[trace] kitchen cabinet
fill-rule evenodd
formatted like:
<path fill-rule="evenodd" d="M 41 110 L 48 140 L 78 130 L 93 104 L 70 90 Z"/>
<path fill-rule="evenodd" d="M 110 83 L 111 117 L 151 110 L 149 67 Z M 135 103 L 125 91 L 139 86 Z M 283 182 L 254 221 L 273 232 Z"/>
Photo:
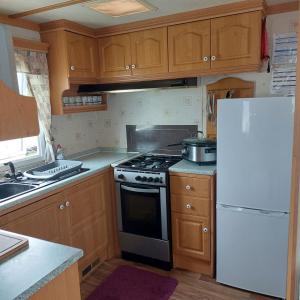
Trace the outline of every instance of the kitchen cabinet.
<path fill-rule="evenodd" d="M 84 257 L 79 262 L 79 269 L 82 270 L 102 257 L 106 258 L 106 248 L 108 244 L 106 210 L 106 204 L 109 194 L 108 185 L 106 187 L 104 177 L 108 175 L 106 173 L 72 187 L 65 191 L 65 209 L 67 210 L 68 228 L 65 239 L 71 246 L 83 249 L 84 253 Z"/>
<path fill-rule="evenodd" d="M 58 300 L 81 300 L 80 290 L 80 286 L 78 272 L 78 266 L 76 262 L 55 278 L 49 282 L 29 298 L 31 300 L 42 300 L 40 299 L 49 300 L 53 299 Z"/>
<path fill-rule="evenodd" d="M 166 26 L 161 28 L 141 31 L 135 32 L 130 34 L 131 46 L 132 63 L 131 67 L 132 71 L 132 75 L 138 75 L 142 76 L 144 75 L 166 73 L 168 72 L 168 63 L 167 40 L 167 30 Z"/>
<path fill-rule="evenodd" d="M 98 76 L 98 68 L 99 64 L 98 59 L 98 51 L 97 40 L 93 38 L 69 32 L 65 32 L 66 38 L 67 51 L 69 74 L 69 78 L 94 79 Z"/>
<path fill-rule="evenodd" d="M 132 76 L 141 76 L 165 73 L 169 72 L 168 71 L 167 32 L 167 27 L 163 27 L 130 33 L 101 38 L 99 40 L 100 72 L 100 78 L 105 81 L 120 77 L 131 79 Z"/>
<path fill-rule="evenodd" d="M 210 69 L 210 20 L 205 20 L 203 21 L 194 22 L 171 26 L 168 27 L 168 35 L 169 57 L 169 72 L 190 71 L 206 71 Z"/>
<path fill-rule="evenodd" d="M 217 18 L 211 20 L 211 69 L 220 69 L 233 68 L 243 66 L 260 65 L 261 47 L 261 20 L 262 16 L 261 12 L 249 12 L 235 15 Z"/>
<path fill-rule="evenodd" d="M 98 43 L 99 47 L 100 69 L 100 78 L 109 78 L 125 76 L 131 76 L 131 57 L 130 38 L 130 34 L 123 34 L 99 39 Z"/>
<path fill-rule="evenodd" d="M 195 216 L 191 216 L 186 214 L 179 214 L 174 212 L 172 215 L 173 237 L 173 253 L 180 255 L 208 261 L 210 260 L 210 241 L 209 226 L 207 218 L 203 218 Z"/>
<path fill-rule="evenodd" d="M 17 233 L 34 237 L 50 241 L 52 242 L 63 243 L 65 242 L 63 236 L 64 236 L 65 220 L 64 222 L 65 217 L 62 210 L 60 208 L 64 203 L 64 199 L 63 194 L 59 193 L 48 197 L 49 198 L 43 199 L 45 203 L 35 203 L 17 211 L 10 214 L 11 221 L 3 227 L 3 229 Z"/>
<path fill-rule="evenodd" d="M 236 70 L 241 67 L 245 68 L 250 67 L 258 68 L 260 66 L 261 36 L 261 21 L 262 15 L 260 11 L 256 11 L 217 18 L 172 26 L 168 27 L 169 65 L 169 72 L 197 71 L 199 74 L 212 73 L 224 71 L 230 72 Z"/>
<path fill-rule="evenodd" d="M 113 176 L 111 170 L 107 169 L 96 175 L 79 182 L 66 187 L 55 194 L 39 200 L 24 207 L 18 209 L 0 217 L 0 225 L 2 229 L 42 239 L 67 245 L 83 249 L 84 255 L 78 263 L 81 278 L 96 265 L 110 257 L 117 255 L 118 251 L 116 243 L 117 228 L 116 227 L 116 216 L 114 210 Z"/>
<path fill-rule="evenodd" d="M 0 113 L 0 141 L 20 138 L 33 136 L 37 136 L 39 133 L 39 127 L 37 105 L 36 100 L 32 97 L 28 97 L 22 96 L 17 93 L 5 84 L 4 81 L 0 80 L 0 104 L 1 108 Z"/>
<path fill-rule="evenodd" d="M 215 177 L 213 176 L 191 174 L 175 173 L 171 173 L 170 179 L 171 189 L 171 210 L 172 228 L 173 250 L 173 257 L 174 267 L 176 267 L 202 273 L 213 277 L 215 270 L 215 203 Z"/>
<path fill-rule="evenodd" d="M 51 106 L 51 113 L 54 115 L 62 115 L 68 113 L 84 112 L 93 110 L 96 111 L 106 109 L 106 104 L 101 105 L 81 106 L 72 107 L 71 111 L 68 107 L 64 106 L 62 99 L 64 93 L 71 91 L 73 96 L 78 96 L 77 91 L 79 84 L 90 84 L 97 83 L 97 78 L 99 74 L 99 67 L 98 46 L 96 38 L 91 37 L 58 29 L 42 32 L 41 33 L 41 39 L 49 44 L 49 48 L 47 56 L 49 71 L 50 94 Z"/>

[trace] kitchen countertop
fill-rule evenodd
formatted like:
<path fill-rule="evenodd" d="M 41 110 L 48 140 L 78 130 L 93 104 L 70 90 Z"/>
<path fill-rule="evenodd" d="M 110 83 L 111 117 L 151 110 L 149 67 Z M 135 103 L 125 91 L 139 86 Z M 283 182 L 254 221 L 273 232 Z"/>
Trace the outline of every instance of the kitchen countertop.
<path fill-rule="evenodd" d="M 0 203 L 0 211 L 7 209 L 30 200 L 36 197 L 38 197 L 62 187 L 69 184 L 79 180 L 83 179 L 103 170 L 109 167 L 117 164 L 124 160 L 140 155 L 140 153 L 128 152 L 103 151 L 90 154 L 86 154 L 83 156 L 73 156 L 72 159 L 76 159 L 83 162 L 83 168 L 88 168 L 90 170 L 54 183 L 15 197 L 9 200 Z"/>
<path fill-rule="evenodd" d="M 29 246 L 28 248 L 9 258 L 0 264 L 0 300 L 23 299 L 27 299 L 52 280 L 81 258 L 83 255 L 83 251 L 79 249 L 70 247 L 25 236 L 29 241 Z"/>
<path fill-rule="evenodd" d="M 203 175 L 215 175 L 216 173 L 216 165 L 201 165 L 201 166 L 193 162 L 192 162 L 185 160 L 181 160 L 181 161 L 170 167 L 169 170 L 171 172 L 183 173 L 187 173 Z"/>

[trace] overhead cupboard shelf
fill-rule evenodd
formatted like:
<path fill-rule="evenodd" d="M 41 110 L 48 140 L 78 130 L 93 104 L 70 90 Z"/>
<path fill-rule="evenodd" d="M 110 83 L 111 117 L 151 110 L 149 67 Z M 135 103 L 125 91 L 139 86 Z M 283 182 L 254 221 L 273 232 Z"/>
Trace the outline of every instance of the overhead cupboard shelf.
<path fill-rule="evenodd" d="M 64 115 L 65 114 L 70 114 L 84 112 L 100 111 L 104 111 L 107 110 L 107 104 L 99 104 L 97 105 L 91 105 L 73 106 L 67 106 L 63 108 Z"/>
<path fill-rule="evenodd" d="M 75 84 L 116 83 L 201 76 L 217 74 L 226 74 L 256 71 L 261 67 L 261 23 L 264 12 L 264 0 L 252 0 L 200 10 L 193 12 L 126 24 L 103 28 L 96 30 L 65 20 L 60 20 L 41 24 L 41 40 L 49 44 L 48 59 L 50 75 L 52 114 L 63 114 L 72 111 L 89 111 L 93 108 L 63 108 L 61 100 L 64 91 L 68 90 Z M 104 109 L 105 105 L 98 108 Z"/>

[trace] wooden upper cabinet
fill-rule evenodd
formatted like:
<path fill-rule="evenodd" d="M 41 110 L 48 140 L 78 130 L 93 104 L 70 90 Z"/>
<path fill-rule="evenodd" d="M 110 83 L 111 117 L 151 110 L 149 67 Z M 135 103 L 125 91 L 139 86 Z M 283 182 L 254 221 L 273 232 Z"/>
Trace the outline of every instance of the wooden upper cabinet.
<path fill-rule="evenodd" d="M 69 32 L 66 32 L 66 39 L 68 56 L 69 68 L 69 78 L 96 78 L 98 74 L 98 68 L 99 64 L 98 59 L 98 51 L 97 40 L 93 38 L 87 37 L 82 35 Z"/>
<path fill-rule="evenodd" d="M 127 76 L 131 76 L 131 51 L 130 34 L 123 34 L 121 35 L 112 36 L 110 37 L 100 38 L 98 42 L 99 47 L 100 67 L 100 78 L 109 78 Z"/>
<path fill-rule="evenodd" d="M 203 21 L 188 23 L 168 27 L 168 36 L 169 58 L 169 72 L 175 72 L 197 70 L 201 71 L 210 70 L 210 63 L 209 59 L 210 55 L 210 20 Z"/>
<path fill-rule="evenodd" d="M 261 37 L 261 19 L 262 15 L 260 11 L 256 12 L 252 12 L 217 18 L 211 20 L 211 65 L 212 69 L 232 68 L 241 66 L 252 65 L 260 65 Z"/>
<path fill-rule="evenodd" d="M 130 34 L 131 43 L 132 71 L 132 75 L 141 75 L 163 73 L 168 73 L 168 55 L 167 34 L 167 30 L 166 26 L 161 28 L 153 29 L 135 32 Z"/>

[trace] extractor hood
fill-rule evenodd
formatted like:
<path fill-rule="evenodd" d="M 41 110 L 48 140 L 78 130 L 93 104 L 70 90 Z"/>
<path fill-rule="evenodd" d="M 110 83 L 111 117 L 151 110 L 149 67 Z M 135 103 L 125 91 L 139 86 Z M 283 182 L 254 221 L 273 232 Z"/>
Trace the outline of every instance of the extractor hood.
<path fill-rule="evenodd" d="M 102 84 L 80 85 L 78 91 L 80 93 L 118 93 L 142 91 L 161 88 L 163 89 L 168 88 L 197 87 L 197 77 L 192 78 L 182 78 L 178 79 L 158 80 L 150 81 L 134 82 L 120 83 Z"/>
<path fill-rule="evenodd" d="M 17 76 L 15 59 L 14 54 L 14 50 L 12 36 L 11 32 L 8 26 L 4 25 L 0 25 L 0 80 L 1 80 L 9 87 L 16 92 L 19 93 L 18 90 Z"/>

